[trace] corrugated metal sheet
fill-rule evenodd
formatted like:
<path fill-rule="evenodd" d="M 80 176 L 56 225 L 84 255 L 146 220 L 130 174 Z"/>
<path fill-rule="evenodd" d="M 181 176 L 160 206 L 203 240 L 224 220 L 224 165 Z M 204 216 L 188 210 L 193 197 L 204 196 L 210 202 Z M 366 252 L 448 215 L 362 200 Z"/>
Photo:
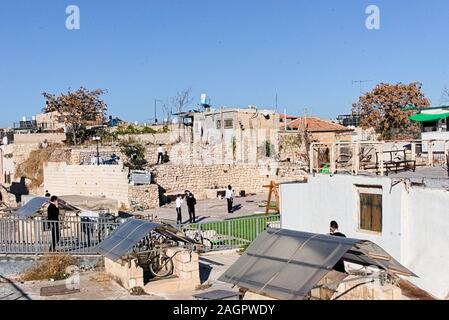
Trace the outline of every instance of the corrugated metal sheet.
<path fill-rule="evenodd" d="M 390 271 L 408 275 L 415 275 L 402 266 L 382 249 L 373 243 L 354 239 L 307 233 L 282 229 L 269 229 L 259 236 L 248 248 L 242 257 L 223 274 L 219 280 L 249 289 L 254 292 L 263 294 L 278 299 L 305 299 L 312 289 L 327 273 L 331 271 L 336 263 L 341 259 L 368 266 L 373 265 Z"/>

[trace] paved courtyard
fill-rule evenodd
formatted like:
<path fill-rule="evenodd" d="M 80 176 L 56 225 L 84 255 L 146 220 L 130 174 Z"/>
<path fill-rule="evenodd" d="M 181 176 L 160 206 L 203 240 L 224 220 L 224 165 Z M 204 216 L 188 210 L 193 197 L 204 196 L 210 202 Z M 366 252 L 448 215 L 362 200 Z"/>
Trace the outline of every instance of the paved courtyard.
<path fill-rule="evenodd" d="M 234 200 L 234 213 L 230 214 L 227 213 L 227 203 L 226 199 L 221 199 L 197 200 L 196 213 L 197 221 L 202 222 L 221 220 L 223 219 L 235 217 L 243 217 L 265 212 L 265 207 L 259 207 L 260 204 L 267 200 L 267 193 L 260 193 L 253 195 L 249 195 L 246 197 L 236 197 Z M 145 214 L 152 214 L 155 218 L 156 216 L 167 222 L 176 222 L 176 214 L 175 203 L 173 202 L 160 208 L 146 211 Z M 188 210 L 185 202 L 182 207 L 182 214 L 183 222 L 188 222 L 189 215 L 188 214 Z M 272 200 L 274 202 L 274 196 Z"/>
<path fill-rule="evenodd" d="M 200 276 L 202 284 L 207 286 L 202 290 L 192 290 L 170 294 L 163 292 L 158 293 L 154 295 L 132 295 L 128 291 L 112 280 L 101 270 L 82 272 L 80 276 L 80 292 L 55 296 L 45 297 L 40 295 L 41 288 L 51 286 L 64 285 L 66 281 L 38 281 L 20 282 L 17 276 L 11 276 L 7 277 L 0 274 L 0 301 L 3 300 L 194 300 L 194 295 L 210 291 L 220 289 L 228 290 L 238 292 L 237 288 L 234 288 L 229 284 L 218 281 L 218 279 L 224 271 L 228 269 L 240 256 L 236 251 L 228 251 L 227 252 L 207 254 L 200 257 Z"/>

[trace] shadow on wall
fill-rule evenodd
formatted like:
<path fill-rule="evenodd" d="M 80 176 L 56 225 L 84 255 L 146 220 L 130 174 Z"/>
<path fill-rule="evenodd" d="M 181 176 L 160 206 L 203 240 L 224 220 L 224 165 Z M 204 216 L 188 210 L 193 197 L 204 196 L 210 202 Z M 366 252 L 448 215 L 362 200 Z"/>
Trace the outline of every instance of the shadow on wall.
<path fill-rule="evenodd" d="M 23 176 L 20 180 L 20 182 L 13 182 L 10 187 L 10 193 L 14 194 L 16 198 L 16 202 L 20 204 L 21 200 L 22 195 L 27 195 L 29 194 L 29 190 L 26 184 L 26 180 Z"/>
<path fill-rule="evenodd" d="M 158 186 L 159 196 L 160 206 L 162 206 L 171 202 L 171 199 L 167 196 L 164 194 L 168 191 L 167 190 L 159 185 Z"/>

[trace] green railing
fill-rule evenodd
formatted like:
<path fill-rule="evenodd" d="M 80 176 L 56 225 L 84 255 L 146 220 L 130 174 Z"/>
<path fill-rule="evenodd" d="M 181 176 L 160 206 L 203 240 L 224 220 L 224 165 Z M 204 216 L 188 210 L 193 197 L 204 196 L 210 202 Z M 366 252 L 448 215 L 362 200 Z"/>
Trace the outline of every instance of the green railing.
<path fill-rule="evenodd" d="M 271 215 L 267 216 L 263 215 L 253 216 L 254 217 L 230 219 L 211 222 L 191 224 L 179 226 L 180 230 L 184 232 L 190 237 L 202 242 L 205 246 L 207 250 L 220 250 L 242 248 L 248 245 L 257 238 L 257 236 L 268 228 L 280 228 L 280 215 Z"/>

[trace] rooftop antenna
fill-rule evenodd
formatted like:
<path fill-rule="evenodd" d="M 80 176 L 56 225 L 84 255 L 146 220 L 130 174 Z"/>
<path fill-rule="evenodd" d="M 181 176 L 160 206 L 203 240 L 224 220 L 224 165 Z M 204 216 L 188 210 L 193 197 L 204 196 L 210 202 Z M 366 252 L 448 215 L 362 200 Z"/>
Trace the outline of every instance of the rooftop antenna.
<path fill-rule="evenodd" d="M 364 94 L 364 92 L 362 90 L 362 84 L 365 83 L 373 82 L 373 80 L 353 80 L 352 83 L 353 85 L 357 83 L 359 84 L 360 92 L 360 94 Z"/>

